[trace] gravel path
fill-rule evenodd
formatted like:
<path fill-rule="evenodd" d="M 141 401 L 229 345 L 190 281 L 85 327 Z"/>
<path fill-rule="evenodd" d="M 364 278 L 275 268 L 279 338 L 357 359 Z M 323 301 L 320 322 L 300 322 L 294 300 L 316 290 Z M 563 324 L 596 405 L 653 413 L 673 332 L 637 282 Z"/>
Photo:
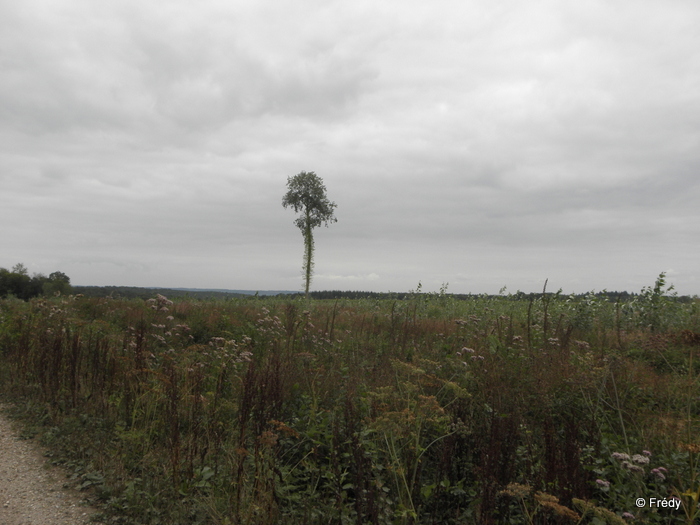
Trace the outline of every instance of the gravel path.
<path fill-rule="evenodd" d="M 34 442 L 19 440 L 17 430 L 13 424 L 3 413 L 4 407 L 0 404 L 0 525 L 84 525 L 92 523 L 89 518 L 96 510 L 82 505 L 80 493 L 64 488 L 65 472 L 56 467 L 48 466 L 42 450 Z"/>

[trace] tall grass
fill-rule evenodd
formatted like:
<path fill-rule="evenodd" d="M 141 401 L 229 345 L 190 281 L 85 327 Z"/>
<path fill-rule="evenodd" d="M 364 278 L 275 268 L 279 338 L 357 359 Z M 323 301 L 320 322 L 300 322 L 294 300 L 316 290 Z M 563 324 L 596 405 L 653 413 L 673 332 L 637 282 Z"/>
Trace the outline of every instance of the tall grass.
<path fill-rule="evenodd" d="M 0 303 L 1 388 L 33 417 L 34 427 L 72 467 L 84 488 L 92 487 L 115 524 L 183 523 L 240 524 L 616 523 L 626 512 L 649 523 L 691 523 L 693 495 L 698 489 L 696 422 L 698 393 L 696 348 L 700 340 L 698 302 L 675 302 L 659 282 L 632 302 L 619 304 L 592 294 L 579 299 L 550 293 L 457 300 L 445 294 L 414 294 L 403 300 L 351 300 L 313 301 L 251 298 L 226 301 L 169 301 L 161 295 L 149 301 L 73 297 Z M 635 497 L 672 497 L 682 497 L 687 513 L 634 507 Z M 642 455 L 642 450 L 652 451 L 648 463 L 621 462 L 615 454 Z"/>

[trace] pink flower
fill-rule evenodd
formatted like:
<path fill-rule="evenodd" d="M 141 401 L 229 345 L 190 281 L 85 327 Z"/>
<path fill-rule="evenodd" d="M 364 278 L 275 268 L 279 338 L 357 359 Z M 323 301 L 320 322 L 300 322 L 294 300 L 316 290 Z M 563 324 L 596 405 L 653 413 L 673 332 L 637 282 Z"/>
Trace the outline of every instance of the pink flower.
<path fill-rule="evenodd" d="M 651 472 L 653 474 L 657 477 L 659 481 L 662 481 L 666 479 L 666 477 L 659 467 L 654 469 L 652 469 Z"/>
<path fill-rule="evenodd" d="M 631 459 L 635 462 L 641 464 L 648 464 L 649 462 L 649 458 L 645 456 L 637 454 L 634 454 Z"/>
<path fill-rule="evenodd" d="M 629 460 L 630 458 L 630 456 L 628 454 L 624 453 L 615 452 L 610 456 L 614 459 L 623 460 Z"/>

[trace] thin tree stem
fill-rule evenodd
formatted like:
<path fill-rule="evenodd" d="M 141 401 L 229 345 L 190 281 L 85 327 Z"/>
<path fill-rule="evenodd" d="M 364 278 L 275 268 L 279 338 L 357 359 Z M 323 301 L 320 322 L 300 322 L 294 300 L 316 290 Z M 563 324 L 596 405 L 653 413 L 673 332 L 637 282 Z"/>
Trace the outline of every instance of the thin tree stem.
<path fill-rule="evenodd" d="M 313 242 L 312 231 L 310 221 L 310 213 L 307 207 L 306 214 L 306 220 L 304 236 L 305 244 L 305 262 L 304 266 L 305 272 L 305 296 L 308 301 L 309 289 L 312 273 L 313 247 Z"/>

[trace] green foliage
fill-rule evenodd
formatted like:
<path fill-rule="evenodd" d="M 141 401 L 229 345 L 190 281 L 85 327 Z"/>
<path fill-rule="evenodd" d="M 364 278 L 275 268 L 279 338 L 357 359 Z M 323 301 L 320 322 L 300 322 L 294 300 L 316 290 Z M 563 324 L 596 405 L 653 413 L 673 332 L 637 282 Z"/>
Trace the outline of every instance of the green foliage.
<path fill-rule="evenodd" d="M 673 285 L 667 286 L 666 281 L 666 276 L 663 271 L 657 278 L 653 287 L 644 287 L 639 295 L 632 300 L 627 306 L 628 315 L 640 326 L 648 329 L 652 332 L 662 331 L 668 328 L 672 327 L 675 315 L 681 304 L 675 300 L 676 296 Z"/>
<path fill-rule="evenodd" d="M 68 295 L 73 292 L 70 283 L 70 278 L 62 272 L 52 272 L 43 284 L 42 289 L 43 294 L 48 296 L 61 295 Z"/>
<path fill-rule="evenodd" d="M 608 295 L 591 294 L 573 298 L 554 293 L 475 296 L 459 300 L 445 293 L 425 294 L 420 287 L 403 297 L 319 300 L 309 303 L 298 298 L 237 298 L 225 301 L 171 300 L 159 294 L 147 301 L 70 296 L 0 301 L 0 386 L 24 409 L 30 425 L 25 435 L 41 437 L 53 450 L 54 460 L 69 468 L 75 483 L 94 493 L 114 524 L 403 524 L 620 523 L 627 511 L 648 523 L 692 523 L 698 486 L 697 425 L 700 393 L 697 378 L 698 311 L 695 304 L 661 300 L 655 332 Z M 633 507 L 636 497 L 672 497 L 682 498 L 687 512 Z M 658 366 L 660 344 L 669 366 Z"/>
<path fill-rule="evenodd" d="M 36 274 L 30 277 L 26 268 L 23 264 L 18 263 L 9 271 L 0 267 L 0 297 L 13 296 L 25 300 L 42 295 L 69 295 L 72 291 L 69 277 L 61 272 L 52 272 L 49 277 L 40 274 Z"/>
<path fill-rule="evenodd" d="M 305 251 L 303 268 L 305 280 L 305 292 L 307 299 L 313 271 L 313 255 L 314 249 L 313 228 L 332 222 L 338 222 L 333 213 L 337 205 L 328 200 L 322 179 L 313 172 L 301 172 L 293 177 L 288 177 L 287 183 L 288 191 L 283 198 L 283 207 L 290 207 L 296 212 L 301 214 L 294 222 L 302 232 L 304 239 Z"/>

